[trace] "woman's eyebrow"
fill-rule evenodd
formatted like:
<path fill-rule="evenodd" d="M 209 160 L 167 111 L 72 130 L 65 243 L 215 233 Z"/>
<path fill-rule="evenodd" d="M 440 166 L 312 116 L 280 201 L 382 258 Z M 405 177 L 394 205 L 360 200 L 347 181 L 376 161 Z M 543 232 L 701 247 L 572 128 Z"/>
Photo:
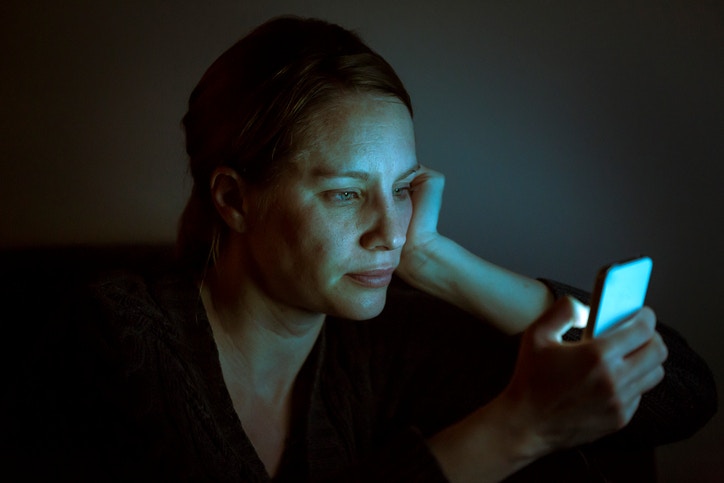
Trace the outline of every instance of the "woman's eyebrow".
<path fill-rule="evenodd" d="M 397 178 L 397 181 L 407 178 L 414 174 L 420 169 L 420 165 L 418 163 L 415 167 L 407 171 Z"/>
<path fill-rule="evenodd" d="M 312 170 L 311 175 L 316 178 L 323 178 L 327 179 L 336 178 L 354 178 L 366 181 L 369 179 L 369 173 L 364 171 L 351 170 L 345 171 L 337 171 L 323 167 L 317 167 Z M 397 181 L 407 178 L 417 172 L 420 168 L 419 164 L 405 172 L 397 178 Z"/>
<path fill-rule="evenodd" d="M 316 178 L 356 178 L 366 180 L 369 178 L 369 173 L 362 171 L 334 171 L 334 170 L 322 167 L 317 167 L 312 170 L 311 175 Z"/>

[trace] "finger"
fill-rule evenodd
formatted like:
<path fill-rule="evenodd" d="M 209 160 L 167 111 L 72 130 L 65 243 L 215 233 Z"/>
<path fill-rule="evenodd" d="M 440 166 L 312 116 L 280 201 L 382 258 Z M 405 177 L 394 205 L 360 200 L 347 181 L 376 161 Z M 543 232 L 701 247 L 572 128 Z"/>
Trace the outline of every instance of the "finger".
<path fill-rule="evenodd" d="M 600 343 L 604 345 L 606 351 L 613 357 L 624 357 L 631 353 L 648 342 L 653 337 L 655 330 L 656 318 L 654 313 L 649 307 L 644 307 L 633 316 L 613 330 L 605 334 L 599 338 Z"/>
<path fill-rule="evenodd" d="M 645 378 L 650 373 L 660 367 L 666 359 L 668 355 L 668 351 L 660 335 L 655 333 L 651 341 L 633 352 L 624 359 L 622 383 L 626 384 L 630 384 L 637 380 Z"/>
<path fill-rule="evenodd" d="M 411 221 L 411 229 L 421 233 L 436 232 L 442 201 L 444 185 L 444 177 L 442 174 L 421 166 L 417 175 L 413 180 L 411 184 L 412 197 L 414 209 L 413 218 Z"/>
<path fill-rule="evenodd" d="M 640 384 L 641 394 L 645 393 L 649 391 L 655 387 L 665 378 L 665 372 L 664 367 L 660 365 L 648 373 L 645 377 L 640 380 Z"/>
<path fill-rule="evenodd" d="M 661 336 L 658 332 L 654 331 L 650 341 L 627 355 L 625 361 L 633 365 L 639 365 L 643 366 L 650 365 L 657 365 L 662 363 L 668 358 L 668 349 Z"/>
<path fill-rule="evenodd" d="M 662 381 L 665 375 L 665 372 L 663 366 L 659 365 L 649 371 L 637 379 L 626 384 L 621 390 L 621 400 L 632 400 L 639 397 L 652 389 Z"/>
<path fill-rule="evenodd" d="M 619 426 L 622 427 L 626 425 L 630 422 L 638 408 L 640 404 L 641 400 L 641 395 L 637 395 L 639 396 L 634 397 L 632 401 L 628 404 L 627 404 L 623 415 L 623 419 L 622 424 Z"/>
<path fill-rule="evenodd" d="M 441 173 L 433 170 L 424 166 L 420 166 L 414 178 L 411 183 L 411 187 L 414 193 L 433 193 L 441 196 L 445 181 L 445 176 Z"/>
<path fill-rule="evenodd" d="M 588 307 L 571 297 L 567 296 L 560 299 L 535 322 L 530 326 L 535 338 L 542 342 L 561 342 L 564 334 L 573 327 L 586 320 L 588 316 Z"/>

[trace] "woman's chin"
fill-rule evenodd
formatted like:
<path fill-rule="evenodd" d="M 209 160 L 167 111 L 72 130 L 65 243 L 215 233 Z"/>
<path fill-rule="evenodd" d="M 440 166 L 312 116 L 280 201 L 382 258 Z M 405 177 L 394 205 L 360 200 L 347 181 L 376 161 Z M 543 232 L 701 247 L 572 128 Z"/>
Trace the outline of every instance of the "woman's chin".
<path fill-rule="evenodd" d="M 371 319 L 379 315 L 383 310 L 386 301 L 387 287 L 378 289 L 365 291 L 365 293 L 349 299 L 343 306 L 339 307 L 336 316 L 342 318 L 353 320 L 364 320 Z"/>

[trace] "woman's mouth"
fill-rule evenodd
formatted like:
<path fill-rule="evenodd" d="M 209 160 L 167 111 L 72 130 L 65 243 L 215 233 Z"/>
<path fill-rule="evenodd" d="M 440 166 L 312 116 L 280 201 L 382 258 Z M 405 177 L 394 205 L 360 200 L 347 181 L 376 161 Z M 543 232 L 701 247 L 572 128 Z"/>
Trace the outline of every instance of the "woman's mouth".
<path fill-rule="evenodd" d="M 394 268 L 384 268 L 382 269 L 366 270 L 366 271 L 354 273 L 348 273 L 347 276 L 360 285 L 370 288 L 382 288 L 386 287 L 390 284 L 394 270 Z"/>

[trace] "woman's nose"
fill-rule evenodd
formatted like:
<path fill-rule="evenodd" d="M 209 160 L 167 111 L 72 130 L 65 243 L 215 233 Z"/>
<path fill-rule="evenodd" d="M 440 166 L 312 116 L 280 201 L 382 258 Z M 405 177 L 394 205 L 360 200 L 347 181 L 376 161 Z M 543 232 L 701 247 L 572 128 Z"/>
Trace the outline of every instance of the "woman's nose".
<path fill-rule="evenodd" d="M 375 211 L 372 217 L 372 222 L 367 230 L 362 234 L 361 241 L 362 246 L 369 250 L 393 250 L 400 249 L 405 244 L 407 231 L 409 224 L 411 214 L 411 210 L 398 206 L 393 202 L 390 203 L 382 203 Z"/>

